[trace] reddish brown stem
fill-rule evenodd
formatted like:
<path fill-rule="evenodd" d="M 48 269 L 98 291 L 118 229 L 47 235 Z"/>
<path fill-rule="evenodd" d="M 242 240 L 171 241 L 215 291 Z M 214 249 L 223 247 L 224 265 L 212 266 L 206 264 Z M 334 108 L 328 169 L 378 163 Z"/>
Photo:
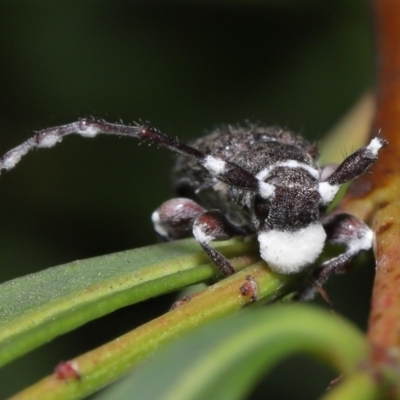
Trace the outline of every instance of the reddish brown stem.
<path fill-rule="evenodd" d="M 380 130 L 383 137 L 389 141 L 389 145 L 381 153 L 378 161 L 374 166 L 370 174 L 365 174 L 355 182 L 341 206 L 342 210 L 353 214 L 367 221 L 372 222 L 376 235 L 375 251 L 377 266 L 368 332 L 368 339 L 376 351 L 376 355 L 384 358 L 397 353 L 400 349 L 400 161 L 400 0 L 373 0 L 376 35 L 377 63 L 377 109 L 372 128 L 371 136 L 376 134 Z"/>

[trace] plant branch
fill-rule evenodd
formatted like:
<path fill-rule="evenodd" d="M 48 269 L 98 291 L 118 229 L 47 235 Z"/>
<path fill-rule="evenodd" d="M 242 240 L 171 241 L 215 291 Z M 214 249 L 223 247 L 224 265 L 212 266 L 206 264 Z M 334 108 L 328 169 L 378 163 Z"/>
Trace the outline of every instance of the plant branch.
<path fill-rule="evenodd" d="M 179 307 L 100 347 L 76 358 L 69 362 L 75 369 L 79 378 L 61 379 L 54 373 L 16 395 L 11 399 L 18 400 L 38 398 L 45 400 L 79 399 L 96 391 L 124 375 L 147 355 L 163 344 L 204 322 L 229 314 L 244 307 L 252 302 L 253 292 L 243 290 L 244 285 L 248 284 L 250 275 L 252 280 L 258 286 L 258 298 L 264 300 L 273 300 L 290 292 L 296 284 L 293 278 L 272 273 L 263 262 L 259 262 L 208 288 L 201 293 Z"/>
<path fill-rule="evenodd" d="M 400 148 L 400 53 L 399 49 L 400 31 L 400 0 L 374 0 L 373 6 L 376 34 L 378 86 L 377 91 L 377 109 L 372 128 L 371 137 L 379 132 L 390 143 L 382 152 L 378 161 L 371 170 L 371 174 L 365 174 L 353 184 L 341 205 L 341 211 L 348 212 L 372 223 L 376 234 L 375 253 L 377 266 L 373 294 L 372 307 L 369 321 L 368 338 L 375 352 L 376 361 L 397 359 L 400 353 L 400 252 L 399 242 L 400 222 L 400 164 L 399 160 Z"/>

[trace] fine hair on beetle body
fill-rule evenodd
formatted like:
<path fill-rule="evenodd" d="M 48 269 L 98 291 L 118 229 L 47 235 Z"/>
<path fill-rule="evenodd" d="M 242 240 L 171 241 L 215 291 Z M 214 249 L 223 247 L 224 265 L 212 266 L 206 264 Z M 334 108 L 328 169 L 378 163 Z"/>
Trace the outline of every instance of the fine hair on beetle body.
<path fill-rule="evenodd" d="M 343 184 L 354 179 L 369 169 L 377 159 L 379 150 L 388 143 L 379 135 L 372 139 L 368 145 L 354 152 L 335 168 L 330 165 L 325 168 L 318 165 L 318 152 L 316 146 L 293 132 L 278 127 L 249 124 L 245 126 L 226 126 L 215 130 L 188 145 L 170 137 L 148 124 L 127 125 L 110 123 L 100 119 L 81 119 L 72 123 L 41 130 L 34 136 L 8 152 L 0 160 L 0 170 L 13 168 L 27 152 L 34 148 L 51 147 L 58 143 L 67 135 L 76 134 L 90 138 L 103 134 L 133 137 L 148 143 L 165 147 L 179 154 L 173 172 L 174 184 L 178 197 L 166 201 L 151 214 L 155 231 L 165 240 L 173 240 L 193 235 L 207 254 L 224 276 L 232 275 L 236 271 L 229 261 L 211 245 L 213 241 L 227 240 L 235 236 L 257 235 L 261 256 L 273 271 L 283 274 L 294 274 L 304 271 L 314 263 L 322 252 L 326 242 L 345 246 L 345 251 L 313 269 L 312 276 L 317 285 L 322 285 L 331 274 L 344 271 L 349 262 L 363 250 L 368 250 L 372 247 L 373 233 L 364 222 L 349 214 L 326 214 L 326 210 Z M 303 298 L 312 296 L 305 291 Z"/>

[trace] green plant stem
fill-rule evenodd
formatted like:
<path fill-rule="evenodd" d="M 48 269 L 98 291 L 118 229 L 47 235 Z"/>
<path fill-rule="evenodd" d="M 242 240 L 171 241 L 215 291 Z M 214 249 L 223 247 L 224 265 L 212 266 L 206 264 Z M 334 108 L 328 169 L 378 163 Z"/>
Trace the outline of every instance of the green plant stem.
<path fill-rule="evenodd" d="M 374 379 L 372 374 L 364 370 L 358 370 L 344 377 L 343 376 L 343 381 L 334 386 L 328 393 L 321 398 L 321 400 L 342 400 L 346 399 L 367 400 L 382 400 L 387 397 L 384 397 L 381 389 Z"/>
<path fill-rule="evenodd" d="M 132 368 L 137 362 L 163 344 L 202 323 L 230 313 L 243 307 L 251 302 L 251 292 L 247 295 L 242 295 L 241 287 L 249 282 L 246 278 L 250 275 L 258 287 L 258 299 L 268 300 L 284 295 L 291 291 L 296 280 L 292 277 L 276 275 L 268 270 L 265 264 L 260 262 L 208 288 L 188 302 L 158 318 L 107 344 L 72 360 L 77 366 L 81 379 L 63 380 L 58 379 L 54 374 L 47 377 L 13 397 L 14 400 L 31 399 L 55 400 L 78 399 L 96 391 L 120 377 Z"/>
<path fill-rule="evenodd" d="M 222 319 L 199 329 L 167 347 L 148 360 L 133 374 L 116 386 L 107 390 L 99 399 L 126 400 L 135 392 L 134 400 L 202 400 L 206 399 L 231 400 L 244 399 L 262 376 L 284 358 L 297 353 L 301 353 L 325 362 L 341 373 L 350 374 L 368 357 L 369 349 L 363 334 L 348 322 L 323 310 L 304 304 L 284 304 L 261 308 L 244 310 L 229 318 Z M 355 400 L 359 397 L 342 397 L 341 400 Z M 152 384 L 157 376 L 157 384 Z"/>

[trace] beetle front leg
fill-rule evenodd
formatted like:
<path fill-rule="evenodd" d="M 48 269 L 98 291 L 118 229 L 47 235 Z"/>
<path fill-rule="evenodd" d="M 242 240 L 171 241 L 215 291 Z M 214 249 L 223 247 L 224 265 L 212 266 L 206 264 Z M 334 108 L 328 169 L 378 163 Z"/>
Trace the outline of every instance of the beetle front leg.
<path fill-rule="evenodd" d="M 341 185 L 352 180 L 363 173 L 371 167 L 378 158 L 378 153 L 380 149 L 388 144 L 388 142 L 380 136 L 376 136 L 366 147 L 359 149 L 348 157 L 324 180 L 319 182 L 319 192 L 325 205 L 327 205 L 331 202 L 338 191 Z"/>
<path fill-rule="evenodd" d="M 343 273 L 347 271 L 348 265 L 354 257 L 358 255 L 363 250 L 368 250 L 372 248 L 373 236 L 373 232 L 364 222 L 349 214 L 342 213 L 340 214 L 333 214 L 327 217 L 322 223 L 327 235 L 327 241 L 333 244 L 346 246 L 346 251 L 342 254 L 322 264 L 314 273 L 314 277 L 319 284 L 323 284 L 329 277 L 333 273 Z"/>
<path fill-rule="evenodd" d="M 361 251 L 371 249 L 373 241 L 373 232 L 364 222 L 349 214 L 342 213 L 340 214 L 334 214 L 330 215 L 322 221 L 323 226 L 327 234 L 327 241 L 332 244 L 346 246 L 345 252 L 323 263 L 312 272 L 311 277 L 313 281 L 312 284 L 308 284 L 298 293 L 297 298 L 301 300 L 308 300 L 314 297 L 317 287 L 321 287 L 333 274 L 339 274 L 347 272 L 350 263 Z"/>
<path fill-rule="evenodd" d="M 206 211 L 204 208 L 192 200 L 185 198 L 174 198 L 165 202 L 153 212 L 152 217 L 153 226 L 158 235 L 163 239 L 167 241 L 185 238 L 191 236 L 194 222 L 202 214 Z"/>
<path fill-rule="evenodd" d="M 193 226 L 193 234 L 204 250 L 209 257 L 221 271 L 224 276 L 229 276 L 235 273 L 235 269 L 223 255 L 213 248 L 210 244 L 210 242 L 215 240 L 220 241 L 227 240 L 235 236 L 247 236 L 250 232 L 244 227 L 240 227 L 232 224 L 220 210 L 211 210 L 205 212 L 196 219 Z"/>

